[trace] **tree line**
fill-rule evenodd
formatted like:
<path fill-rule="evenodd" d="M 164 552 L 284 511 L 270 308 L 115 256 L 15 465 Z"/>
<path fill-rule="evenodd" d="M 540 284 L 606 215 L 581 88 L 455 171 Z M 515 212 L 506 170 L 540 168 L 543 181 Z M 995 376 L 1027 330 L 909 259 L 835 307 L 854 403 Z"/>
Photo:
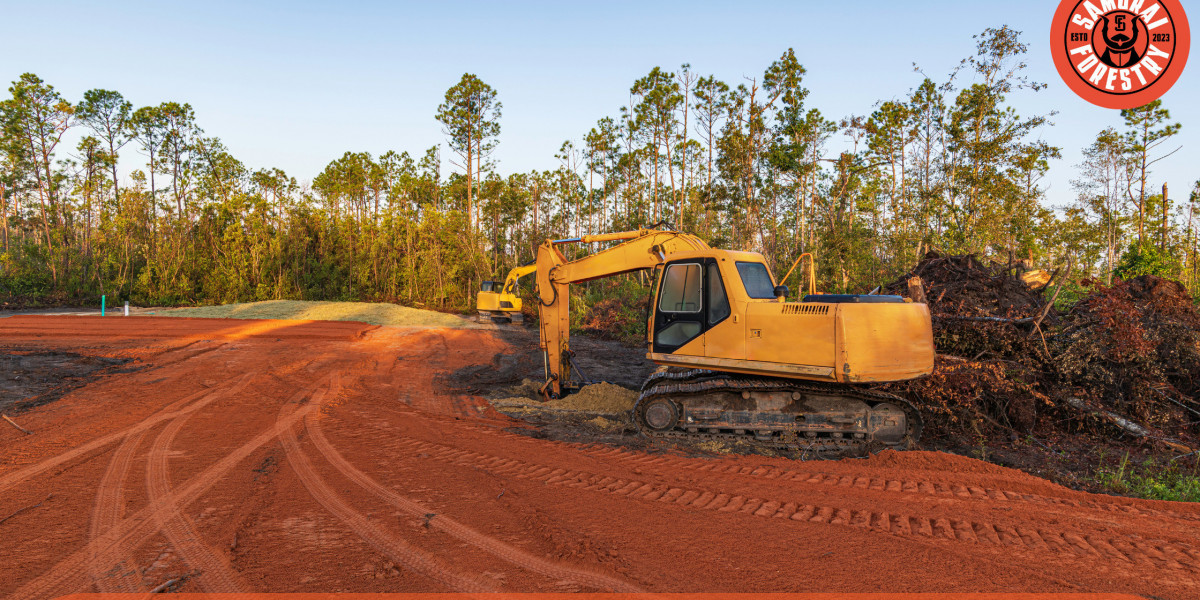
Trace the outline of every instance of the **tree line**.
<path fill-rule="evenodd" d="M 758 75 L 729 83 L 685 65 L 673 70 L 656 67 L 631 84 L 627 103 L 559 147 L 556 168 L 503 175 L 492 157 L 502 134 L 499 92 L 471 73 L 463 76 L 434 111 L 447 142 L 414 154 L 347 152 L 306 183 L 276 168 L 250 169 L 200 127 L 191 105 L 175 102 L 137 108 L 116 91 L 96 89 L 71 102 L 34 74 L 21 75 L 0 105 L 0 215 L 0 296 L 23 301 L 81 301 L 104 294 L 137 303 L 166 305 L 284 299 L 386 300 L 447 309 L 467 309 L 479 282 L 530 260 L 540 240 L 669 223 L 722 247 L 758 250 L 781 272 L 803 251 L 816 254 L 820 288 L 835 291 L 866 291 L 903 273 L 926 251 L 973 252 L 1048 265 L 1072 264 L 1074 275 L 1108 281 L 1115 275 L 1155 272 L 1181 280 L 1196 292 L 1200 183 L 1173 197 L 1154 175 L 1155 164 L 1176 150 L 1171 140 L 1181 129 L 1160 102 L 1121 112 L 1121 123 L 1098 132 L 1076 169 L 1074 201 L 1065 206 L 1046 207 L 1042 180 L 1061 150 L 1043 139 L 1054 115 L 1020 116 L 1011 103 L 1013 95 L 1036 93 L 1045 86 L 1024 75 L 1026 47 L 1017 31 L 1001 26 L 975 35 L 976 51 L 940 81 L 926 76 L 907 93 L 877 103 L 870 114 L 829 117 L 808 103 L 804 67 L 790 48 Z M 59 147 L 72 128 L 82 134 L 75 148 Z M 123 180 L 119 166 L 139 165 Z"/>

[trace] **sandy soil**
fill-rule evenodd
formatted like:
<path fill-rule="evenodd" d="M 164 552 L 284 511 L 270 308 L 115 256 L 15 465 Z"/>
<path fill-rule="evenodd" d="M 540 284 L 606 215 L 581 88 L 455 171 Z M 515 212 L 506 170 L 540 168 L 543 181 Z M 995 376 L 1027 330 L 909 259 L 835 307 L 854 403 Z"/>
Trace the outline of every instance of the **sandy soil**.
<path fill-rule="evenodd" d="M 366 592 L 611 591 L 708 592 L 815 591 L 1130 592 L 1161 598 L 1200 598 L 1200 510 L 1198 506 L 1088 495 L 1016 471 L 961 457 L 930 452 L 886 453 L 867 459 L 807 463 L 759 456 L 705 458 L 603 445 L 570 443 L 521 434 L 527 424 L 496 412 L 479 392 L 456 392 L 444 383 L 456 373 L 475 373 L 472 388 L 488 387 L 474 365 L 519 365 L 524 348 L 492 330 L 375 327 L 358 323 L 143 318 L 15 317 L 0 320 L 0 352 L 14 348 L 130 361 L 138 370 L 106 373 L 50 402 L 18 414 L 31 435 L 0 425 L 0 597 L 46 599 L 73 592 L 168 591 Z"/>

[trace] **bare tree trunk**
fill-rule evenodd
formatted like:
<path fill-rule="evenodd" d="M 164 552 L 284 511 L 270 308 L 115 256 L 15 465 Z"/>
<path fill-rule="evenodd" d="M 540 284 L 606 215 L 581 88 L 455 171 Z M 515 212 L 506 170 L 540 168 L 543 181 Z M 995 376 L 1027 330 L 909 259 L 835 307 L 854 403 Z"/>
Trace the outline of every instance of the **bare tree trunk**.
<path fill-rule="evenodd" d="M 653 148 L 654 152 L 653 159 L 653 179 L 652 183 L 653 211 L 653 220 L 656 224 L 659 220 L 659 211 L 658 192 L 659 182 L 658 167 L 660 158 L 659 154 L 658 137 L 658 131 L 656 130 L 654 136 Z"/>
<path fill-rule="evenodd" d="M 467 182 L 468 226 L 468 232 L 474 232 L 474 216 L 473 193 L 473 149 L 475 141 L 469 136 L 467 146 L 466 160 Z"/>
<path fill-rule="evenodd" d="M 678 78 L 681 82 L 683 102 L 683 134 L 682 138 L 683 152 L 681 159 L 681 179 L 682 197 L 677 203 L 677 218 L 679 227 L 684 227 L 682 210 L 683 202 L 688 199 L 687 175 L 688 158 L 687 154 L 688 142 L 689 104 L 692 86 L 695 79 L 688 65 L 684 65 Z"/>
<path fill-rule="evenodd" d="M 113 179 L 114 195 L 114 203 L 119 205 L 119 191 L 117 167 L 117 156 L 111 135 L 109 139 L 110 153 L 110 158 L 112 161 L 111 167 Z"/>
<path fill-rule="evenodd" d="M 801 179 L 794 180 L 795 190 L 795 208 L 794 231 L 794 239 L 797 248 L 797 252 L 801 251 L 803 247 L 803 239 L 802 218 L 801 218 L 803 202 Z"/>
<path fill-rule="evenodd" d="M 0 219 L 2 219 L 4 223 L 4 250 L 7 254 L 9 250 L 9 219 L 8 221 L 9 204 L 5 195 L 6 189 L 4 182 L 0 182 Z"/>
<path fill-rule="evenodd" d="M 675 209 L 676 226 L 680 226 L 680 202 L 675 183 L 672 155 L 672 147 L 669 139 L 670 131 L 665 129 L 664 132 L 664 144 L 666 152 L 666 163 L 671 187 L 672 203 Z"/>
<path fill-rule="evenodd" d="M 1169 204 L 1168 193 L 1168 184 L 1163 182 L 1162 191 L 1162 212 L 1161 229 L 1160 248 L 1164 253 L 1167 249 Z"/>

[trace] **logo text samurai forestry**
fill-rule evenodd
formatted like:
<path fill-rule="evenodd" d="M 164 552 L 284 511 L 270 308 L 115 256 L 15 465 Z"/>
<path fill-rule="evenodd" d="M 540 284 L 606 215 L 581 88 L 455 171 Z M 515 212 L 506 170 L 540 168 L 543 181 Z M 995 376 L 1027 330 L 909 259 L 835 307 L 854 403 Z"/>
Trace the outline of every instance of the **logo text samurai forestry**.
<path fill-rule="evenodd" d="M 1190 42 L 1190 34 L 1184 10 L 1177 0 L 1064 0 L 1056 11 L 1051 34 L 1051 47 L 1056 67 L 1067 85 L 1080 96 L 1092 103 L 1109 108 L 1131 108 L 1143 105 L 1163 95 L 1178 78 L 1186 63 Z"/>

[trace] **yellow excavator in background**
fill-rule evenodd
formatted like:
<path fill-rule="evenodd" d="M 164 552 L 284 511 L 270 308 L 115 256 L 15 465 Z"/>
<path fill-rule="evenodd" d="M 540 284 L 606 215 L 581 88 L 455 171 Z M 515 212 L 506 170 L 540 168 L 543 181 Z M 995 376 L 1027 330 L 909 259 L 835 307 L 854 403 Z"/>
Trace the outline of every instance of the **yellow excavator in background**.
<path fill-rule="evenodd" d="M 522 301 L 517 292 L 520 278 L 535 271 L 537 265 L 530 264 L 514 268 L 509 272 L 503 284 L 497 281 L 484 281 L 481 285 L 481 290 L 477 295 L 477 311 L 480 319 L 487 318 L 497 322 L 523 322 Z"/>
<path fill-rule="evenodd" d="M 570 339 L 570 284 L 652 268 L 654 284 L 647 308 L 647 358 L 663 367 L 645 382 L 631 416 L 641 433 L 655 437 L 737 439 L 764 445 L 839 454 L 911 447 L 920 437 L 922 422 L 916 408 L 901 398 L 869 388 L 866 384 L 907 380 L 931 373 L 935 354 L 928 306 L 896 296 L 815 294 L 810 261 L 809 293 L 797 302 L 786 302 L 787 286 L 777 285 L 761 253 L 713 249 L 696 236 L 663 228 L 639 230 L 546 241 L 537 249 L 535 293 L 539 302 L 539 335 L 545 361 L 544 396 L 555 398 L 573 391 Z M 623 242 L 576 260 L 567 260 L 559 248 L 567 243 Z"/>

